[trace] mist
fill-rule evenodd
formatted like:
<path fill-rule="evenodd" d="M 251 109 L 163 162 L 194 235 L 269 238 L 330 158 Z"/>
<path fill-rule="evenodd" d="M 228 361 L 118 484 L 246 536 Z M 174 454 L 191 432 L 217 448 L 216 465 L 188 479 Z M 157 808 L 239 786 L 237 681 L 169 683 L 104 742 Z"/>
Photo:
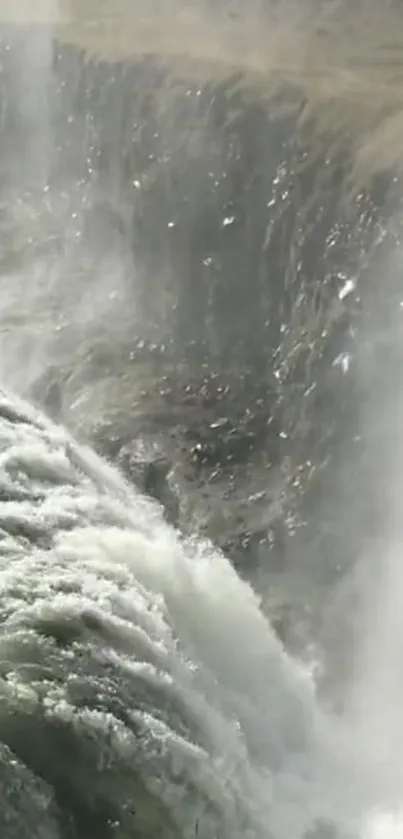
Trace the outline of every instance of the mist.
<path fill-rule="evenodd" d="M 286 649 L 312 676 L 321 711 L 336 716 L 330 739 L 340 737 L 345 764 L 359 780 L 360 792 L 381 815 L 368 823 L 369 839 L 391 836 L 400 817 L 403 735 L 398 705 L 401 687 L 401 474 L 402 254 L 403 10 L 398 2 L 310 2 L 194 3 L 69 0 L 31 4 L 0 2 L 0 365 L 2 382 L 37 404 L 125 471 L 141 489 L 154 495 L 179 533 L 211 539 L 249 581 Z M 239 649 L 239 683 L 254 685 L 263 703 L 262 666 Z M 227 617 L 221 601 L 218 608 L 226 642 L 247 605 Z M 214 638 L 204 632 L 205 656 L 213 655 Z M 179 607 L 186 635 L 185 594 Z"/>

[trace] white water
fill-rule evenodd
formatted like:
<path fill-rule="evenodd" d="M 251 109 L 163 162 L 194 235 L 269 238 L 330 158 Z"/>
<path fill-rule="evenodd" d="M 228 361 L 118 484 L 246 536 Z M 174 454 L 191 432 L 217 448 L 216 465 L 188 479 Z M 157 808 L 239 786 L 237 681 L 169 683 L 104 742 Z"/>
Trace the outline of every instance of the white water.
<path fill-rule="evenodd" d="M 87 633 L 92 664 L 85 676 L 102 687 L 102 666 L 108 665 L 116 671 L 118 689 L 133 677 L 129 712 L 143 731 L 141 746 L 108 710 L 95 713 L 75 707 L 67 692 L 75 671 L 75 654 L 60 653 L 57 666 L 65 672 L 66 684 L 45 683 L 47 715 L 62 720 L 78 719 L 84 728 L 96 727 L 100 751 L 111 724 L 117 738 L 114 750 L 133 766 L 169 811 L 181 837 L 191 836 L 199 811 L 198 835 L 210 839 L 214 836 L 301 839 L 320 822 L 334 825 L 337 836 L 358 839 L 390 839 L 395 828 L 394 814 L 372 817 L 372 808 L 381 813 L 386 790 L 374 788 L 355 755 L 355 744 L 347 741 L 348 730 L 320 710 L 308 674 L 283 651 L 248 584 L 241 581 L 225 558 L 208 546 L 184 544 L 163 521 L 158 508 L 129 489 L 116 471 L 29 407 L 3 392 L 0 399 L 0 470 L 2 490 L 22 492 L 19 499 L 0 502 L 0 523 L 3 535 L 0 557 L 1 612 L 0 661 L 8 667 L 7 681 L 1 681 L 1 717 L 10 706 L 36 708 L 43 680 L 27 676 L 24 667 L 38 656 L 29 628 L 51 621 L 58 625 L 88 623 L 88 615 L 101 626 L 99 638 Z M 179 734 L 163 709 L 170 700 L 183 712 L 188 734 Z M 136 680 L 152 690 L 146 708 L 136 709 Z M 185 793 L 196 789 L 196 802 L 189 804 Z M 28 529 L 32 536 L 25 541 L 17 534 Z M 27 633 L 25 647 L 20 647 L 19 635 Z M 162 770 L 163 787 L 155 783 Z M 52 544 L 40 545 L 44 534 Z"/>
<path fill-rule="evenodd" d="M 23 545 L 11 536 L 3 542 L 1 577 L 3 632 L 9 633 L 35 618 L 53 617 L 58 622 L 89 611 L 98 616 L 116 640 L 102 654 L 114 661 L 118 670 L 135 668 L 164 691 L 177 694 L 184 707 L 191 708 L 195 724 L 211 747 L 202 751 L 176 738 L 175 733 L 161 727 L 151 705 L 144 720 L 150 742 L 150 756 L 145 745 L 141 772 L 147 775 L 154 741 L 162 737 L 179 776 L 183 774 L 188 784 L 195 784 L 218 804 L 223 835 L 241 836 L 243 818 L 255 836 L 273 835 L 277 839 L 302 837 L 315 817 L 335 819 L 347 790 L 329 788 L 327 742 L 322 742 L 324 722 L 318 712 L 309 683 L 287 657 L 261 613 L 252 591 L 240 581 L 225 559 L 209 549 L 183 547 L 152 506 L 131 493 L 117 474 L 91 453 L 77 448 L 62 430 L 50 427 L 39 416 L 21 407 L 30 424 L 1 421 L 0 438 L 2 453 L 0 466 L 3 479 L 23 488 L 40 487 L 46 479 L 51 484 L 39 508 L 31 500 L 1 503 L 0 516 L 3 529 L 11 535 L 17 521 L 55 534 L 51 553 Z M 56 714 L 72 714 L 62 690 L 52 711 Z M 190 828 L 177 804 L 174 817 L 184 837 Z M 0 414 L 15 403 L 3 395 Z M 19 683 L 17 659 L 15 685 L 18 700 Z M 106 713 L 103 724 L 105 735 L 110 720 Z M 239 806 L 243 816 L 239 824 L 236 815 Z M 75 527 L 65 530 L 69 518 Z M 172 779 L 166 776 L 167 789 Z"/>
<path fill-rule="evenodd" d="M 184 543 L 164 522 L 158 508 L 132 492 L 113 469 L 14 397 L 3 394 L 0 401 L 0 473 L 3 486 L 22 491 L 19 500 L 0 502 L 0 524 L 4 533 L 0 548 L 1 631 L 0 660 L 10 669 L 1 681 L 0 718 L 11 707 L 37 709 L 41 679 L 30 679 L 24 666 L 35 658 L 30 647 L 23 657 L 16 638 L 33 622 L 83 622 L 88 613 L 101 622 L 100 638 L 89 636 L 94 665 L 111 665 L 117 675 L 117 686 L 129 683 L 130 712 L 142 731 L 141 742 L 108 711 L 98 712 L 76 708 L 66 690 L 75 673 L 75 658 L 59 654 L 66 685 L 46 685 L 47 714 L 51 719 L 76 720 L 75 727 L 95 731 L 100 752 L 112 726 L 116 738 L 111 751 L 139 773 L 170 814 L 180 837 L 194 836 L 195 822 L 200 839 L 255 837 L 259 839 L 304 839 L 317 824 L 333 824 L 339 839 L 395 839 L 403 835 L 403 816 L 399 813 L 403 774 L 403 726 L 400 713 L 402 604 L 400 551 L 380 555 L 368 571 L 363 592 L 355 691 L 344 719 L 333 718 L 319 706 L 311 676 L 284 652 L 250 587 L 239 579 L 225 558 L 208 545 Z M 51 31 L 32 42 L 24 54 L 19 81 L 22 112 L 35 128 L 28 138 L 23 180 L 36 176 L 46 187 L 51 148 L 49 103 L 45 92 L 51 60 Z M 62 269 L 50 265 L 46 283 L 35 281 L 26 291 L 24 314 L 37 314 L 54 288 L 59 305 L 61 280 L 75 260 L 74 246 Z M 3 316 L 13 316 L 24 293 L 25 275 L 1 303 Z M 109 288 L 109 273 L 103 289 L 97 276 L 97 300 L 79 308 L 86 320 L 102 317 L 98 302 Z M 186 734 L 178 731 L 164 715 L 168 698 L 184 714 Z M 27 527 L 51 538 L 51 550 L 12 534 Z M 3 344 L 2 369 L 16 379 L 16 359 L 5 354 L 15 342 Z M 136 708 L 139 681 L 151 692 L 148 707 Z M 4 406 L 21 410 L 25 423 L 4 419 Z M 89 678 L 102 685 L 103 676 L 90 670 Z M 78 310 L 77 300 L 73 300 L 67 320 Z M 34 499 L 35 490 L 44 494 L 39 505 Z M 187 789 L 197 790 L 190 802 L 186 795 Z"/>

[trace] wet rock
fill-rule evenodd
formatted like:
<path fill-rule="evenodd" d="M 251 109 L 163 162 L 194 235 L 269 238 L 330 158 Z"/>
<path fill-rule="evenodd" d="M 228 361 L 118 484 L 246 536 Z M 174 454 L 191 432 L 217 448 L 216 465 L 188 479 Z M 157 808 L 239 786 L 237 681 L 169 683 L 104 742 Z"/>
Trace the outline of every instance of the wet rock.
<path fill-rule="evenodd" d="M 360 487 L 369 485 L 377 469 L 364 467 L 356 442 L 363 406 L 376 407 L 372 394 L 382 382 L 381 362 L 371 382 L 380 310 L 386 334 L 399 311 L 398 283 L 385 275 L 385 264 L 400 235 L 385 224 L 395 211 L 399 186 L 386 174 L 349 201 L 344 190 L 353 164 L 348 139 L 323 144 L 291 115 L 279 116 L 274 102 L 250 95 L 234 77 L 195 84 L 185 77 L 174 85 L 167 69 L 150 57 L 129 62 L 94 60 L 75 46 L 57 45 L 49 92 L 57 160 L 44 196 L 30 186 L 8 200 L 0 221 L 20 245 L 20 271 L 25 259 L 21 239 L 28 242 L 29 262 L 46 254 L 47 265 L 64 264 L 51 293 L 30 299 L 38 321 L 32 341 L 33 369 L 49 370 L 29 383 L 40 403 L 122 468 L 137 487 L 159 499 L 169 519 L 182 530 L 208 536 L 242 568 L 269 568 L 272 578 L 301 566 L 314 580 L 335 579 L 356 557 L 368 520 L 380 522 L 382 511 Z M 4 177 L 6 184 L 10 158 L 18 164 L 26 135 L 11 98 L 3 118 Z M 15 341 L 28 327 L 20 312 L 23 289 L 11 314 L 2 358 L 11 357 Z M 5 89 L 12 81 L 16 58 L 5 51 L 2 72 Z M 383 351 L 383 366 L 389 366 L 397 383 L 399 365 L 389 348 Z M 286 103 L 300 94 L 287 84 L 277 94 Z M 54 329 L 54 312 L 66 308 L 65 320 Z M 47 338 L 35 365 L 39 334 Z M 379 275 L 386 278 L 379 292 Z"/>
<path fill-rule="evenodd" d="M 172 468 L 172 464 L 164 453 L 151 444 L 147 446 L 144 438 L 123 446 L 120 450 L 116 461 L 123 473 L 141 492 L 154 498 L 162 505 L 167 520 L 176 526 L 179 524 L 179 512 L 180 502 L 170 481 L 170 475 Z"/>

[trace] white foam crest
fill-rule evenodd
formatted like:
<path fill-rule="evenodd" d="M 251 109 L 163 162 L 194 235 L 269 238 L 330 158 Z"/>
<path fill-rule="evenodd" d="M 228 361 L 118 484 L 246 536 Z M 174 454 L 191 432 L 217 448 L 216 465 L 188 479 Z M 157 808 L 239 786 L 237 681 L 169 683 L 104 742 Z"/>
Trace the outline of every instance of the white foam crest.
<path fill-rule="evenodd" d="M 209 545 L 184 541 L 164 521 L 156 506 L 130 489 L 118 472 L 88 450 L 77 445 L 63 429 L 52 424 L 30 406 L 0 394 L 0 445 L 1 471 L 14 490 L 25 493 L 20 500 L 0 500 L 0 669 L 9 675 L 2 702 L 19 704 L 21 695 L 37 697 L 48 719 L 56 714 L 84 728 L 90 718 L 105 732 L 120 730 L 131 761 L 147 780 L 147 785 L 174 814 L 183 836 L 187 836 L 188 795 L 207 801 L 218 822 L 207 820 L 198 835 L 210 839 L 219 824 L 224 825 L 223 838 L 300 839 L 319 821 L 341 825 L 345 834 L 360 815 L 360 806 L 328 720 L 319 709 L 311 680 L 284 650 L 263 613 L 252 589 L 240 579 L 226 558 Z M 118 674 L 126 725 L 105 705 L 104 717 L 90 708 L 75 706 L 74 695 L 111 691 L 106 675 L 111 670 Z M 62 638 L 62 651 L 56 653 L 47 636 Z M 181 804 L 172 803 L 180 779 Z M 130 727 L 134 725 L 138 735 L 132 748 Z M 46 674 L 61 671 L 56 683 Z"/>

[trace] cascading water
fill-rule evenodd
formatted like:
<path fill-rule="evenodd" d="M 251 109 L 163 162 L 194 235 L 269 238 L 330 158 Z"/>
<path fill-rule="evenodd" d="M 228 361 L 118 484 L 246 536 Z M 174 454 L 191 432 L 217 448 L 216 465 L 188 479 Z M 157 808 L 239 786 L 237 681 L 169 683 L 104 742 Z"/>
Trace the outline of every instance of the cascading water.
<path fill-rule="evenodd" d="M 49 86 L 53 59 L 54 27 L 57 22 L 59 5 L 58 0 L 42 0 L 37 9 L 39 23 L 28 28 L 26 23 L 30 18 L 30 4 L 24 0 L 15 7 L 7 10 L 7 4 L 3 4 L 0 10 L 1 20 L 18 27 L 18 37 L 14 43 L 11 57 L 12 67 L 12 90 L 7 93 L 13 97 L 15 108 L 15 118 L 23 137 L 23 141 L 18 158 L 18 167 L 9 174 L 10 181 L 21 190 L 36 186 L 40 189 L 44 189 L 49 181 L 54 153 L 54 143 L 52 137 L 52 120 L 50 111 Z M 46 21 L 46 25 L 40 25 L 41 20 Z"/>
<path fill-rule="evenodd" d="M 348 770 L 340 737 L 336 740 L 331 720 L 318 708 L 308 674 L 289 658 L 260 610 L 258 600 L 225 559 L 210 546 L 184 542 L 162 521 L 158 508 L 129 489 L 120 475 L 27 405 L 2 392 L 0 410 L 2 498 L 0 509 L 2 533 L 1 588 L 1 741 L 14 755 L 4 759 L 3 797 L 9 796 L 12 811 L 12 777 L 21 762 L 38 784 L 46 784 L 47 807 L 40 806 L 60 827 L 37 829 L 36 836 L 160 836 L 243 837 L 295 837 L 327 835 L 329 829 L 344 837 L 359 836 L 366 791 Z M 16 813 L 3 812 L 3 835 L 14 836 L 7 819 L 21 830 L 18 798 Z M 33 800 L 32 819 L 39 816 Z"/>
<path fill-rule="evenodd" d="M 390 839 L 401 835 L 402 733 L 399 710 L 401 618 L 397 455 L 401 429 L 392 396 L 398 387 L 401 356 L 399 265 L 401 220 L 400 171 L 401 90 L 395 3 L 388 3 L 380 19 L 370 3 L 295 6 L 291 3 L 211 8 L 200 3 L 173 10 L 173 4 L 109 4 L 44 2 L 34 18 L 26 0 L 12 7 L 0 0 L 2 113 L 0 330 L 1 378 L 17 392 L 47 404 L 60 426 L 4 389 L 0 395 L 0 791 L 0 830 L 3 839 L 158 839 Z M 180 497 L 168 510 L 166 484 L 158 495 L 178 529 L 167 524 L 159 506 L 134 489 L 93 447 L 132 467 L 141 447 L 160 453 Z M 291 628 L 277 621 L 273 604 L 283 596 L 291 613 Z M 225 545 L 252 587 L 213 543 Z M 92 445 L 84 448 L 63 428 L 68 426 Z M 271 567 L 279 543 L 285 568 Z M 255 577 L 247 562 L 263 556 Z"/>

